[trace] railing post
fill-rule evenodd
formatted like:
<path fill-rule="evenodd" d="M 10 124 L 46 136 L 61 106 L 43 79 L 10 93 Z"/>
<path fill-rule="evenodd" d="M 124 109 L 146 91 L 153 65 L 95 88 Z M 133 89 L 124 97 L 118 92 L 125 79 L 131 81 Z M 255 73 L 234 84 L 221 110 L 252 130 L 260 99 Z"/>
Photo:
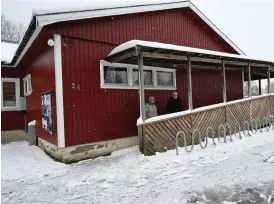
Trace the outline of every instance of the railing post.
<path fill-rule="evenodd" d="M 188 63 L 187 73 L 188 77 L 188 105 L 190 110 L 193 110 L 193 106 L 192 95 L 192 83 L 191 68 L 191 61 L 189 56 L 187 57 Z"/>
<path fill-rule="evenodd" d="M 143 58 L 142 53 L 138 47 L 138 62 L 139 78 L 139 90 L 140 94 L 139 92 L 140 106 L 140 112 L 143 123 L 144 122 L 146 118 L 145 113 L 145 101 L 144 88 L 144 84 L 143 67 Z"/>
<path fill-rule="evenodd" d="M 251 67 L 249 62 L 248 64 L 248 96 L 250 99 L 251 95 Z"/>
<path fill-rule="evenodd" d="M 259 95 L 263 94 L 261 92 L 261 79 L 257 80 L 259 81 Z"/>
<path fill-rule="evenodd" d="M 242 84 L 243 94 L 243 98 L 245 98 L 245 91 L 244 86 L 245 88 L 244 84 L 245 80 L 244 82 L 244 69 L 242 72 Z"/>
<path fill-rule="evenodd" d="M 223 92 L 223 102 L 226 103 L 227 101 L 226 86 L 226 81 L 225 68 L 225 64 L 223 59 L 222 62 L 222 78 L 223 82 L 222 86 Z"/>
<path fill-rule="evenodd" d="M 270 93 L 270 89 L 271 91 L 270 87 L 271 89 L 270 84 L 270 66 L 268 66 L 268 76 L 267 80 L 268 84 L 268 91 L 267 89 L 268 93 L 269 95 Z"/>

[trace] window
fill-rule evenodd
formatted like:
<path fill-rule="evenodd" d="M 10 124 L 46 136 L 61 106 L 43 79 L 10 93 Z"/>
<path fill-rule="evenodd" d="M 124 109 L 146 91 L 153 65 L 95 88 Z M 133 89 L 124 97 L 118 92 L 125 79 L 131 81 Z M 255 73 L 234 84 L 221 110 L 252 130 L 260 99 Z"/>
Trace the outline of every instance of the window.
<path fill-rule="evenodd" d="M 173 86 L 173 74 L 174 73 L 170 72 L 157 71 L 157 84 L 160 86 Z"/>
<path fill-rule="evenodd" d="M 153 84 L 153 77 L 152 70 L 144 70 L 144 85 L 152 86 Z M 139 71 L 137 69 L 133 69 L 133 85 L 139 85 Z"/>
<path fill-rule="evenodd" d="M 114 63 L 110 63 L 102 60 L 100 63 L 101 85 L 101 88 L 124 89 L 138 89 L 139 83 L 139 71 L 137 65 L 124 64 Z M 176 90 L 176 69 L 169 69 L 156 67 L 152 67 L 144 66 L 144 81 L 145 89 L 151 89 L 172 90 Z"/>
<path fill-rule="evenodd" d="M 29 73 L 23 80 L 24 93 L 24 97 L 25 96 L 31 95 L 32 91 L 31 76 Z"/>
<path fill-rule="evenodd" d="M 107 84 L 122 84 L 126 85 L 128 84 L 127 69 L 125 68 L 116 67 L 104 66 L 104 82 Z"/>
<path fill-rule="evenodd" d="M 1 107 L 3 111 L 12 110 L 19 110 L 20 98 L 20 86 L 19 79 L 15 78 L 1 78 L 2 88 L 2 107 Z"/>

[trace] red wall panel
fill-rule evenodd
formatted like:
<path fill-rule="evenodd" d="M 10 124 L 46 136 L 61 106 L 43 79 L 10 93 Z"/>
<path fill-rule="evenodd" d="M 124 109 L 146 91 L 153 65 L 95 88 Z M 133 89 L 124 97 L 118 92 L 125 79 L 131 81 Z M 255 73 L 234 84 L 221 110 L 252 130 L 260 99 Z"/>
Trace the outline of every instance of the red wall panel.
<path fill-rule="evenodd" d="M 31 95 L 26 97 L 27 109 L 27 113 L 26 117 L 27 125 L 31 120 L 36 120 L 36 132 L 38 136 L 54 144 L 57 144 L 57 135 L 56 112 L 55 89 L 55 80 L 54 57 L 54 52 L 53 47 L 47 47 L 47 49 L 38 56 L 33 62 L 28 65 L 30 66 L 25 67 L 25 74 L 23 77 L 30 73 L 31 74 L 33 91 Z M 41 94 L 49 90 L 53 91 L 53 124 L 54 128 L 53 131 L 53 135 L 51 135 L 42 128 L 42 123 L 41 98 Z"/>
<path fill-rule="evenodd" d="M 25 128 L 25 112 L 23 111 L 1 111 L 1 131 L 14 130 L 24 130 Z M 22 72 L 22 70 L 21 69 L 8 67 L 1 66 L 1 77 L 4 78 L 21 78 Z M 23 96 L 23 84 L 21 79 L 20 84 L 20 95 Z"/>
<path fill-rule="evenodd" d="M 22 72 L 22 70 L 17 68 L 7 67 L 1 66 L 1 77 L 4 78 L 21 78 Z"/>
<path fill-rule="evenodd" d="M 193 99 L 193 108 L 196 108 L 213 104 L 220 103 L 223 101 L 222 94 L 222 84 L 221 71 L 217 70 L 204 70 L 200 69 L 194 70 L 193 68 L 192 73 L 192 79 Z"/>
<path fill-rule="evenodd" d="M 1 114 L 1 131 L 16 130 L 25 130 L 25 115 L 24 111 L 2 111 Z"/>
<path fill-rule="evenodd" d="M 62 50 L 64 101 L 64 110 L 66 146 L 74 145 L 124 137 L 137 134 L 136 121 L 139 116 L 139 99 L 138 90 L 126 90 L 100 89 L 100 75 L 99 62 L 115 47 L 124 42 L 135 39 L 154 41 L 212 50 L 231 53 L 236 53 L 236 51 L 224 41 L 192 11 L 188 8 L 168 10 L 93 19 L 80 20 L 69 22 L 57 23 L 49 26 L 48 29 L 54 30 L 62 35 Z M 195 108 L 206 105 L 222 102 L 222 93 L 220 72 L 216 71 L 194 70 L 192 75 L 193 77 L 193 102 Z M 187 109 L 187 87 L 186 74 L 185 70 L 177 70 L 177 84 L 178 92 L 183 100 L 184 109 Z M 157 91 L 145 91 L 146 98 L 150 95 L 155 96 L 158 109 L 160 114 L 164 114 L 166 102 L 171 95 L 171 91 Z M 72 89 L 72 83 L 79 85 L 80 89 Z"/>
<path fill-rule="evenodd" d="M 227 101 L 231 101 L 243 98 L 243 88 L 242 75 L 242 71 L 240 70 L 238 71 L 226 71 L 226 77 L 227 95 Z"/>
<path fill-rule="evenodd" d="M 123 15 L 110 17 L 106 17 L 94 19 L 78 20 L 76 21 L 59 23 L 51 25 L 50 28 L 58 30 L 59 34 L 96 41 L 109 43 L 114 45 L 118 45 L 127 41 L 135 39 L 153 41 L 186 46 L 205 49 L 224 52 L 233 53 L 237 54 L 237 52 L 229 45 L 213 30 L 189 8 L 181 8 L 179 9 L 175 9 L 142 13 Z"/>
<path fill-rule="evenodd" d="M 139 97 L 138 90 L 104 89 L 100 89 L 100 62 L 114 46 L 102 43 L 63 37 L 62 39 L 63 69 L 64 101 L 64 109 L 66 146 L 93 142 L 124 137 L 137 134 L 136 121 L 139 116 Z M 195 108 L 222 102 L 222 90 L 221 71 L 198 69 L 192 70 L 193 96 L 193 102 Z M 184 110 L 188 109 L 187 86 L 187 74 L 185 69 L 177 69 L 176 74 L 177 88 L 179 96 L 182 98 Z M 172 91 L 156 90 L 145 90 L 145 97 L 147 98 L 152 94 L 155 98 L 159 114 L 165 114 L 165 107 L 168 99 L 171 95 Z M 236 72 L 227 71 L 228 84 L 233 82 Z M 233 97 L 241 98 L 241 96 L 233 93 Z M 76 88 L 71 87 L 73 82 L 76 86 Z M 81 89 L 76 89 L 78 84 Z M 233 88 L 229 84 L 228 89 Z"/>

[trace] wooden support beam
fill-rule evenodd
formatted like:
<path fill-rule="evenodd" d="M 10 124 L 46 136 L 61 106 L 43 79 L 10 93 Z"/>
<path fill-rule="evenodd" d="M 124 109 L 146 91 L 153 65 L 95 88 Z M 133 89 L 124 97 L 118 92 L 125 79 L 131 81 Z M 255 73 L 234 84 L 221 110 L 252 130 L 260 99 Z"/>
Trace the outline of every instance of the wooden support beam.
<path fill-rule="evenodd" d="M 266 77 L 267 79 L 268 75 L 269 74 L 265 74 L 260 72 L 252 71 L 251 74 L 260 75 L 258 76 Z"/>
<path fill-rule="evenodd" d="M 245 80 L 244 73 L 244 69 L 242 72 L 242 84 L 243 94 L 243 98 L 245 98 L 245 94 L 244 83 L 245 83 L 244 78 Z"/>
<path fill-rule="evenodd" d="M 259 81 L 259 95 L 261 95 L 261 79 L 257 80 Z"/>
<path fill-rule="evenodd" d="M 144 87 L 144 83 L 143 66 L 143 59 L 142 52 L 139 52 L 138 55 L 138 62 L 139 78 L 139 90 L 140 106 L 140 114 L 143 122 L 144 122 L 146 118 L 145 111 L 145 100 Z"/>
<path fill-rule="evenodd" d="M 249 62 L 248 67 L 248 97 L 251 97 L 251 67 Z"/>
<path fill-rule="evenodd" d="M 222 66 L 211 66 L 197 65 L 193 65 L 192 63 L 191 68 L 194 69 L 205 69 L 209 70 L 207 69 L 216 70 L 221 70 L 222 68 Z M 242 71 L 243 69 L 244 68 L 234 67 L 236 68 L 226 67 L 226 70 L 233 71 Z M 188 65 L 183 64 L 179 64 L 174 67 L 176 68 L 188 68 Z"/>
<path fill-rule="evenodd" d="M 192 83 L 191 68 L 191 62 L 190 57 L 187 58 L 188 64 L 187 74 L 188 76 L 188 106 L 190 110 L 193 110 L 193 106 L 192 95 Z"/>
<path fill-rule="evenodd" d="M 267 78 L 268 86 L 268 91 L 267 89 L 269 95 L 270 93 L 270 89 L 271 91 L 270 86 L 270 73 L 271 69 L 269 65 L 268 70 L 268 74 L 267 72 L 268 76 Z"/>
<path fill-rule="evenodd" d="M 186 61 L 187 59 L 187 57 L 185 56 L 181 56 L 169 54 L 153 53 L 147 52 L 143 52 L 143 58 L 147 58 L 162 59 L 173 60 Z"/>
<path fill-rule="evenodd" d="M 203 62 L 212 63 L 221 64 L 222 62 L 222 60 L 207 58 L 195 57 L 191 57 L 190 61 L 191 60 L 193 62 Z"/>
<path fill-rule="evenodd" d="M 244 62 L 236 61 L 225 61 L 225 63 L 231 65 L 246 66 L 247 66 L 249 63 L 251 67 L 265 67 L 269 66 L 265 64 L 253 63 Z"/>
<path fill-rule="evenodd" d="M 186 61 L 187 59 L 187 57 L 186 56 L 182 56 L 170 54 L 165 54 L 149 52 L 143 52 L 143 57 L 145 58 L 164 59 L 171 60 Z M 204 62 L 211 63 L 222 64 L 222 60 L 220 59 L 214 59 L 206 57 L 191 57 L 191 61 L 196 62 Z M 242 66 L 247 66 L 249 63 L 247 62 L 240 61 L 242 59 L 239 59 L 239 61 L 238 61 L 225 60 L 225 64 L 231 65 Z M 250 63 L 250 65 L 250 66 L 255 67 L 268 67 L 268 65 L 257 63 Z"/>
<path fill-rule="evenodd" d="M 222 83 L 223 95 L 223 102 L 226 103 L 227 101 L 226 86 L 226 81 L 225 68 L 225 64 L 223 60 L 222 63 L 222 79 L 223 85 Z"/>

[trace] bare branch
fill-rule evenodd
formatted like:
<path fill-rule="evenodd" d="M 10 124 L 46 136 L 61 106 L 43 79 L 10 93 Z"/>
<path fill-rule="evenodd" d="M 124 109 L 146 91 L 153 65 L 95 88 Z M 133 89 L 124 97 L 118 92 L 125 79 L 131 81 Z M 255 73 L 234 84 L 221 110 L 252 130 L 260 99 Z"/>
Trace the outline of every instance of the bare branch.
<path fill-rule="evenodd" d="M 25 31 L 25 27 L 20 23 L 15 23 L 7 19 L 6 19 L 4 15 L 1 15 L 1 25 L 2 23 L 1 30 L 1 40 L 11 41 L 14 42 L 19 43 L 19 42 L 23 36 L 23 35 Z"/>

